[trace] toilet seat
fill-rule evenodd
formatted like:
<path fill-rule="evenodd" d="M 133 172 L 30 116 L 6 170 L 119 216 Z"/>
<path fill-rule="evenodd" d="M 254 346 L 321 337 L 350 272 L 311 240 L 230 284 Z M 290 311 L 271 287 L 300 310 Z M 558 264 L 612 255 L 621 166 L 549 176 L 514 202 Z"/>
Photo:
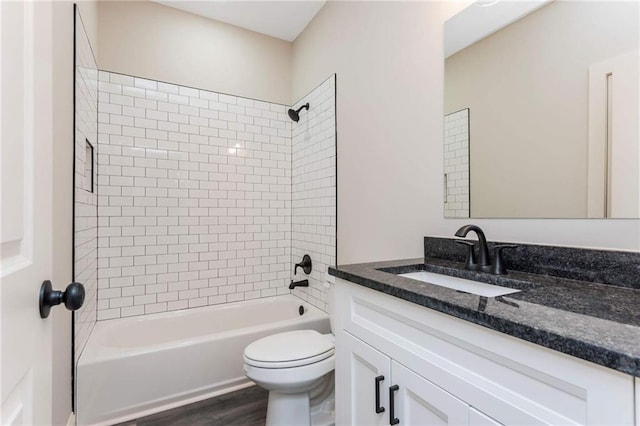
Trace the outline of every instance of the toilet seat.
<path fill-rule="evenodd" d="M 281 393 L 295 393 L 303 391 L 316 383 L 320 378 L 334 370 L 335 366 L 335 354 L 321 361 L 311 364 L 289 368 L 266 368 L 253 366 L 245 362 L 243 365 L 243 370 L 247 377 L 262 387 L 271 391 L 274 390 Z"/>
<path fill-rule="evenodd" d="M 316 363 L 333 356 L 335 352 L 333 339 L 321 334 L 314 330 L 299 330 L 288 332 L 280 333 L 260 339 L 247 346 L 243 356 L 245 363 L 254 367 L 273 369 L 279 369 L 299 367 Z"/>

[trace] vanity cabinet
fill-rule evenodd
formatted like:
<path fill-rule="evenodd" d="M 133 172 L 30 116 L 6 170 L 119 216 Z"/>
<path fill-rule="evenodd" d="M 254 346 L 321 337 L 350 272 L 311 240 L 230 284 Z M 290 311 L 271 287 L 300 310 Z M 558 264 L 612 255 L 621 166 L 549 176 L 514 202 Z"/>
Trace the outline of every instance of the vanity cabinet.
<path fill-rule="evenodd" d="M 581 424 L 634 425 L 634 377 L 566 355 L 382 293 L 337 278 L 335 295 L 336 373 L 336 424 L 341 425 L 392 425 L 390 386 L 399 386 L 393 393 L 394 415 L 401 425 L 469 424 L 474 425 L 577 425 Z M 376 413 L 376 388 L 379 388 L 380 405 L 385 411 Z M 376 377 L 384 376 L 377 384 Z"/>
<path fill-rule="evenodd" d="M 338 363 L 346 367 L 345 393 L 351 396 L 351 403 L 344 406 L 345 410 L 342 414 L 340 424 L 351 425 L 376 425 L 397 424 L 391 419 L 396 419 L 399 424 L 444 424 L 461 425 L 469 423 L 468 406 L 452 395 L 348 333 L 345 333 L 343 343 L 345 348 L 339 352 Z"/>
<path fill-rule="evenodd" d="M 490 418 L 472 407 L 469 407 L 469 425 L 476 426 L 498 426 L 502 424 Z"/>

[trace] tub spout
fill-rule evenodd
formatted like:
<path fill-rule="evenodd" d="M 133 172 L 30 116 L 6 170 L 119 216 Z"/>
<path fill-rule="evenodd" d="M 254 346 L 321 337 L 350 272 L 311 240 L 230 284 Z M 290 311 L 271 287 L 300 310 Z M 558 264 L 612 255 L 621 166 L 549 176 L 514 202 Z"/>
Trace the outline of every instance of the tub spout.
<path fill-rule="evenodd" d="M 291 283 L 289 286 L 290 291 L 296 287 L 308 287 L 309 285 L 308 279 L 304 279 L 306 280 L 303 280 L 295 282 L 292 280 L 291 279 Z"/>

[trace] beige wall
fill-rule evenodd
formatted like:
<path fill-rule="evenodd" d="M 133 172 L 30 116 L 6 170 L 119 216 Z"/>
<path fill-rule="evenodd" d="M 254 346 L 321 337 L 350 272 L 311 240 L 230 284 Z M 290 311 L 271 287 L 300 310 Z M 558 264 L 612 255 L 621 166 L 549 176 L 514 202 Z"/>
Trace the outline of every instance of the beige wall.
<path fill-rule="evenodd" d="M 98 0 L 80 0 L 76 3 L 81 15 L 85 30 L 94 54 L 97 56 L 98 42 Z"/>
<path fill-rule="evenodd" d="M 460 7 L 439 2 L 328 2 L 294 43 L 293 80 L 293 97 L 297 99 L 332 73 L 337 73 L 338 263 L 420 256 L 423 235 L 428 232 L 430 219 L 442 216 L 442 44 L 442 25 L 447 8 Z"/>
<path fill-rule="evenodd" d="M 98 64 L 100 69 L 240 96 L 278 103 L 289 104 L 291 97 L 291 43 L 181 11 L 148 1 L 101 1 L 98 8 L 99 52 Z"/>
<path fill-rule="evenodd" d="M 470 220 L 443 219 L 442 189 L 443 76 L 442 28 L 443 21 L 466 4 L 456 2 L 328 2 L 294 44 L 293 75 L 293 99 L 299 98 L 333 72 L 337 72 L 338 184 L 338 263 L 417 257 L 422 256 L 422 235 L 453 236 L 457 228 Z M 472 220 L 486 230 L 489 239 L 551 244 L 640 250 L 640 221 L 634 220 L 521 220 Z"/>
<path fill-rule="evenodd" d="M 445 114 L 467 108 L 471 109 L 471 217 L 587 218 L 588 66 L 638 47 L 638 4 L 633 2 L 553 2 L 511 25 L 447 58 L 445 70 Z"/>

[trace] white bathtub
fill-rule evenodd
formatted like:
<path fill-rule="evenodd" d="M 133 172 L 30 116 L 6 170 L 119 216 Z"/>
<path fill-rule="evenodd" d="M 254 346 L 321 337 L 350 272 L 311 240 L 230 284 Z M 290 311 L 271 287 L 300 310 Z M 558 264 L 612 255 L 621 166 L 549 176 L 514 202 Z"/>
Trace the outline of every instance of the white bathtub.
<path fill-rule="evenodd" d="M 288 295 L 173 312 L 98 322 L 95 327 L 79 360 L 77 368 L 77 419 L 79 425 L 108 424 L 124 421 L 243 388 L 252 384 L 242 373 L 242 355 L 245 347 L 256 339 L 279 332 L 300 329 L 314 329 L 322 333 L 330 332 L 328 315 L 292 295 Z M 300 305 L 306 309 L 302 317 L 298 311 Z"/>

